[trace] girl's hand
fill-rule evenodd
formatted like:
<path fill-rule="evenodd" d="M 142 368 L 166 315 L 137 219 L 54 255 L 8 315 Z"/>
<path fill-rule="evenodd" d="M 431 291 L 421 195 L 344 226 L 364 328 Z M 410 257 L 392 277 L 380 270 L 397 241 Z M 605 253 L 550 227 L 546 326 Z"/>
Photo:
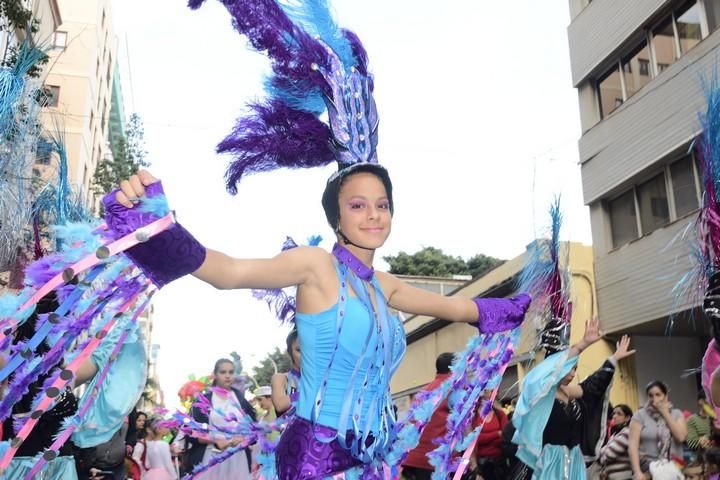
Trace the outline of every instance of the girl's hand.
<path fill-rule="evenodd" d="M 144 170 L 140 170 L 129 178 L 121 182 L 119 186 L 119 190 L 116 194 L 116 201 L 127 208 L 132 208 L 139 198 L 145 196 L 145 187 L 158 181 L 152 174 Z"/>

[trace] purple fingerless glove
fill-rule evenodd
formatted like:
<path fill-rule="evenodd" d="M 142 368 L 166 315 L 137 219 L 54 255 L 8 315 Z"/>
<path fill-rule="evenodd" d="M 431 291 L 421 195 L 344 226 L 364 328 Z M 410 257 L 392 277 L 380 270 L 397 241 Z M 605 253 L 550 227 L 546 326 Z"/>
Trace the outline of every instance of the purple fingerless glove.
<path fill-rule="evenodd" d="M 159 288 L 174 280 L 197 270 L 205 261 L 206 249 L 191 234 L 178 223 L 174 223 L 171 227 L 146 241 L 124 251 L 152 282 Z M 143 227 L 157 220 L 170 211 L 166 206 L 164 214 L 157 209 L 153 211 L 141 203 L 129 209 L 116 201 L 117 188 L 102 198 L 105 211 L 105 219 L 113 238 L 118 239 Z M 155 198 L 165 195 L 160 181 L 146 187 L 146 197 Z"/>
<path fill-rule="evenodd" d="M 487 334 L 505 331 L 513 329 L 518 326 L 523 322 L 525 314 L 530 305 L 531 301 L 530 295 L 524 293 L 510 298 L 475 298 L 474 301 L 478 309 L 478 323 L 476 324 L 481 334 Z"/>

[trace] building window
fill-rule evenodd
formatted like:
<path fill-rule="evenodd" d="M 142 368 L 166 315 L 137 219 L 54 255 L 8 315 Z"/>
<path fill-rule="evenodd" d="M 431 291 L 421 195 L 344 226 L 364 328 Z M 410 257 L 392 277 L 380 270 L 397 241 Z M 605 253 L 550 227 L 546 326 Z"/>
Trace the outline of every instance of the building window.
<path fill-rule="evenodd" d="M 104 29 L 106 17 L 106 13 L 104 9 L 103 8 L 102 14 L 101 27 L 103 27 Z"/>
<path fill-rule="evenodd" d="M 98 57 L 96 65 L 96 79 L 99 75 L 100 65 L 100 60 Z"/>
<path fill-rule="evenodd" d="M 675 154 L 658 162 L 665 165 L 662 171 L 647 181 L 638 185 L 616 198 L 608 202 L 613 247 L 616 248 L 642 235 L 648 234 L 655 230 L 681 218 L 698 209 L 700 205 L 699 182 L 697 166 L 693 154 L 686 153 L 679 155 Z M 687 147 L 680 151 L 687 152 Z M 668 196 L 672 195 L 672 202 Z"/>
<path fill-rule="evenodd" d="M 41 176 L 41 172 L 40 169 L 36 168 L 33 168 L 32 171 L 33 176 L 35 177 L 39 177 Z"/>
<path fill-rule="evenodd" d="M 101 128 L 100 132 L 104 137 L 105 133 L 105 128 L 107 116 L 107 103 L 105 103 L 103 107 L 103 111 L 101 119 Z"/>
<path fill-rule="evenodd" d="M 91 107 L 91 110 L 89 118 L 89 128 L 92 129 L 93 127 L 94 115 L 94 113 Z"/>
<path fill-rule="evenodd" d="M 45 88 L 45 92 L 47 97 L 45 103 L 46 107 L 59 107 L 60 86 L 46 85 Z"/>
<path fill-rule="evenodd" d="M 622 57 L 618 62 L 617 57 L 608 60 L 615 60 L 611 69 L 605 72 L 596 83 L 596 93 L 599 101 L 600 119 L 604 118 L 646 85 L 653 78 L 666 69 L 701 41 L 707 35 L 705 21 L 707 19 L 707 28 L 711 31 L 720 26 L 720 0 L 705 0 L 702 5 L 696 0 L 675 3 L 681 6 L 664 17 L 653 29 L 639 33 L 645 33 L 645 39 L 638 43 L 623 46 L 622 51 L 631 53 Z"/>
<path fill-rule="evenodd" d="M 700 5 L 694 0 L 685 4 L 681 9 L 677 11 L 675 16 L 680 47 L 680 53 L 685 54 L 702 40 L 702 35 L 700 13 Z"/>
<path fill-rule="evenodd" d="M 676 61 L 679 55 L 676 47 L 674 29 L 672 18 L 668 18 L 658 27 L 652 32 L 652 41 L 656 65 L 661 65 L 668 66 Z M 656 71 L 659 73 L 662 69 L 658 68 Z"/>
<path fill-rule="evenodd" d="M 689 154 L 670 165 L 670 172 L 675 208 L 676 216 L 681 217 L 699 208 L 699 201 L 695 176 L 693 156 Z"/>
<path fill-rule="evenodd" d="M 609 209 L 611 225 L 613 246 L 617 247 L 629 242 L 639 237 L 637 222 L 634 193 L 634 189 L 632 189 L 609 202 Z"/>
<path fill-rule="evenodd" d="M 600 114 L 602 119 L 611 113 L 623 103 L 622 85 L 618 66 L 616 65 L 599 80 L 597 89 L 599 96 Z"/>
<path fill-rule="evenodd" d="M 65 49 L 67 45 L 67 32 L 61 31 L 55 31 L 53 34 L 53 47 L 57 49 Z"/>
<path fill-rule="evenodd" d="M 661 173 L 650 180 L 638 186 L 637 191 L 640 214 L 642 233 L 647 234 L 669 223 L 670 219 L 667 191 L 665 181 L 665 174 Z"/>
<path fill-rule="evenodd" d="M 648 47 L 647 42 L 642 42 L 633 53 L 623 60 L 623 76 L 625 87 L 626 98 L 629 98 L 647 84 L 650 80 L 648 73 L 648 68 L 650 56 L 650 52 Z"/>
<path fill-rule="evenodd" d="M 108 87 L 110 87 L 112 79 L 112 59 L 111 55 L 109 55 L 108 60 L 108 68 L 106 76 L 107 83 Z"/>
<path fill-rule="evenodd" d="M 44 147 L 42 148 L 38 148 L 36 154 L 35 163 L 39 165 L 50 165 L 52 153 L 48 147 Z"/>
<path fill-rule="evenodd" d="M 720 1 L 716 0 L 704 0 L 704 9 L 706 13 L 708 27 L 710 32 L 716 30 L 720 25 Z"/>

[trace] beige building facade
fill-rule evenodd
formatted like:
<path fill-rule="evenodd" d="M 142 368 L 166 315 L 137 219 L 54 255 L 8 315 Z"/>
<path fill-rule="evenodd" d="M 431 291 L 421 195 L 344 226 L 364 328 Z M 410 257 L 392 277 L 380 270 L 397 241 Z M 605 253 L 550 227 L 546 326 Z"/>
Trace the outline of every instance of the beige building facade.
<path fill-rule="evenodd" d="M 69 166 L 69 182 L 89 195 L 93 175 L 98 164 L 101 160 L 112 156 L 111 143 L 111 111 L 113 104 L 113 84 L 120 78 L 116 75 L 117 49 L 118 41 L 113 28 L 111 4 L 110 0 L 57 0 L 63 20 L 50 37 L 51 41 L 50 59 L 43 82 L 46 89 L 51 95 L 44 113 L 46 129 L 53 131 L 56 119 L 64 130 Z"/>
<path fill-rule="evenodd" d="M 88 198 L 88 206 L 92 208 L 98 200 L 92 193 L 92 179 L 98 165 L 103 159 L 113 159 L 113 152 L 125 138 L 126 117 L 118 66 L 118 41 L 113 26 L 111 0 L 57 0 L 55 5 L 62 20 L 38 32 L 39 39 L 50 39 L 49 61 L 42 78 L 45 89 L 52 94 L 43 113 L 44 127 L 52 133 L 58 127 L 64 131 L 69 171 L 69 182 Z M 164 403 L 157 372 L 159 345 L 154 343 L 152 304 L 138 320 L 139 329 L 145 341 L 148 364 L 148 382 L 138 407 L 149 411 Z M 53 159 L 38 159 L 36 175 L 46 175 L 48 169 L 55 169 Z M 37 18 L 47 18 L 48 0 L 36 0 L 33 6 Z"/>
<path fill-rule="evenodd" d="M 429 383 L 435 376 L 435 358 L 443 352 L 457 352 L 463 350 L 472 336 L 477 335 L 477 329 L 469 324 L 448 322 L 441 319 L 415 315 L 406 319 L 404 323 L 408 346 L 405 357 L 392 379 L 391 388 L 394 400 L 400 412 L 408 408 L 413 394 Z M 571 342 L 579 341 L 583 334 L 585 321 L 596 315 L 597 309 L 592 248 L 578 243 L 565 243 L 562 247 L 567 254 L 572 281 L 571 295 L 573 306 Z M 466 282 L 450 294 L 472 298 L 480 296 L 501 297 L 512 295 L 517 278 L 526 260 L 526 253 L 508 261 L 477 279 Z M 528 318 L 523 326 L 518 348 L 505 373 L 499 391 L 500 396 L 516 396 L 524 376 L 542 356 L 536 357 L 534 350 L 537 334 L 533 319 Z M 618 370 L 611 393 L 611 400 L 614 404 L 625 403 L 636 406 L 638 401 L 633 362 L 623 362 Z M 610 341 L 602 341 L 582 353 L 578 366 L 578 379 L 584 378 L 593 372 L 614 351 Z"/>
<path fill-rule="evenodd" d="M 698 212 L 702 193 L 696 157 L 691 147 L 700 130 L 698 116 L 705 108 L 702 82 L 711 80 L 717 68 L 720 41 L 720 0 L 570 0 L 571 22 L 568 29 L 573 87 L 578 91 L 582 136 L 578 142 L 585 204 L 590 208 L 598 313 L 604 329 L 611 334 L 631 333 L 638 351 L 634 362 L 640 391 L 650 380 L 662 379 L 671 385 L 673 401 L 682 408 L 694 409 L 699 379 L 685 372 L 698 367 L 708 336 L 707 324 L 691 298 L 675 298 L 673 287 L 691 267 L 690 244 L 681 237 Z"/>

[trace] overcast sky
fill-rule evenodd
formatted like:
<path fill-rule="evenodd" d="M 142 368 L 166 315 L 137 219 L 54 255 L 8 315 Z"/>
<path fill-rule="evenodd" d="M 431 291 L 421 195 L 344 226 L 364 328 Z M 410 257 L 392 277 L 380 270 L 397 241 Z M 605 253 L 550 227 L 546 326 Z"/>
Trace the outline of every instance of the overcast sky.
<path fill-rule="evenodd" d="M 569 22 L 568 2 L 457 0 L 334 0 L 334 7 L 340 24 L 357 32 L 368 51 L 380 117 L 379 159 L 390 171 L 395 187 L 396 210 L 392 234 L 380 256 L 432 246 L 465 258 L 482 253 L 506 259 L 518 256 L 547 223 L 546 211 L 554 194 L 562 194 L 565 218 L 563 238 L 590 243 L 589 217 L 582 201 L 577 149 L 580 131 L 576 93 L 571 84 L 566 29 Z M 127 113 L 138 112 L 145 122 L 145 137 L 153 174 L 160 178 L 180 221 L 207 246 L 241 257 L 267 257 L 276 254 L 287 234 L 299 240 L 314 234 L 324 235 L 326 248 L 333 244 L 320 204 L 321 191 L 333 168 L 264 174 L 245 179 L 235 198 L 224 191 L 223 172 L 228 159 L 214 154 L 214 147 L 232 127 L 247 101 L 262 96 L 262 80 L 269 70 L 267 58 L 248 49 L 244 38 L 232 29 L 228 13 L 218 1 L 210 0 L 198 11 L 188 10 L 182 0 L 121 0 L 113 3 Z M 287 333 L 248 292 L 220 292 L 190 277 L 166 287 L 156 298 L 153 343 L 160 343 L 159 373 L 169 406 L 176 405 L 176 391 L 189 374 L 207 374 L 216 359 L 236 349 L 249 367 L 282 341 Z"/>

